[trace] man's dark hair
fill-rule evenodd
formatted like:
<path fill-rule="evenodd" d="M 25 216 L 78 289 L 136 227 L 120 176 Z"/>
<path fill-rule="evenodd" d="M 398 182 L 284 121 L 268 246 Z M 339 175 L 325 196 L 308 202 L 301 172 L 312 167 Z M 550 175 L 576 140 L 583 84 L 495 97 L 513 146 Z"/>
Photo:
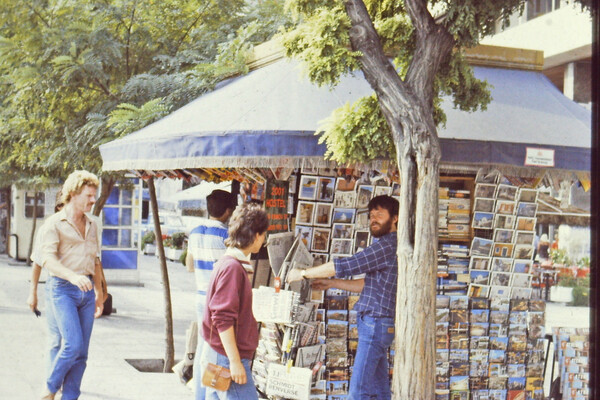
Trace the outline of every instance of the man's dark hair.
<path fill-rule="evenodd" d="M 389 212 L 390 217 L 398 216 L 399 206 L 399 202 L 391 196 L 385 195 L 380 195 L 371 199 L 368 205 L 369 212 L 379 207 L 385 209 Z"/>
<path fill-rule="evenodd" d="M 225 213 L 229 209 L 234 209 L 237 205 L 237 200 L 236 196 L 228 192 L 223 190 L 217 189 L 207 196 L 207 210 L 209 215 L 214 218 L 221 218 Z"/>

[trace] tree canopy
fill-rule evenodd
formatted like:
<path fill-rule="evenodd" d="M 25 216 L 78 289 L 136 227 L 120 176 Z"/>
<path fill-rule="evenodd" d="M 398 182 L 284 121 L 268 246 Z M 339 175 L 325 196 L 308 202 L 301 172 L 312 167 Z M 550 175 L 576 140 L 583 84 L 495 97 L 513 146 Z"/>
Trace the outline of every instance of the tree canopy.
<path fill-rule="evenodd" d="M 240 0 L 147 1 L 127 0 L 108 1 L 86 0 L 33 0 L 25 2 L 10 0 L 0 3 L 0 73 L 2 97 L 0 151 L 0 174 L 5 184 L 32 177 L 61 178 L 75 169 L 83 168 L 98 173 L 101 167 L 99 145 L 141 128 L 191 101 L 226 77 L 245 72 L 246 54 L 252 44 L 268 40 L 286 20 L 280 2 L 274 0 L 251 2 Z"/>

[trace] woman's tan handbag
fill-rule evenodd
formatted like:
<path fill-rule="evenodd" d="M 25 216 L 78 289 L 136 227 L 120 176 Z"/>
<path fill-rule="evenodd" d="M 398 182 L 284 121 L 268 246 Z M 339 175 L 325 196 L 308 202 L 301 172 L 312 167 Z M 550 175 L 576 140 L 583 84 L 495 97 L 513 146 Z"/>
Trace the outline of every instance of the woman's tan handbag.
<path fill-rule="evenodd" d="M 212 388 L 219 391 L 227 391 L 231 383 L 231 375 L 230 370 L 222 366 L 219 366 L 212 363 L 208 363 L 204 371 L 202 378 L 202 383 L 204 386 Z"/>

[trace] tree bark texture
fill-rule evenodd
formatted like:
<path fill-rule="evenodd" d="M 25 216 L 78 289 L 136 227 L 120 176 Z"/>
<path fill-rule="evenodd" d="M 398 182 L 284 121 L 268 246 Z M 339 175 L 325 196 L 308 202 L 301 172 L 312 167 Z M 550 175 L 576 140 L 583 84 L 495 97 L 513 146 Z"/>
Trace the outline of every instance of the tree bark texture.
<path fill-rule="evenodd" d="M 377 94 L 380 106 L 394 137 L 397 163 L 400 170 L 401 182 L 398 234 L 398 290 L 397 295 L 394 370 L 392 388 L 394 399 L 421 400 L 435 399 L 435 318 L 438 218 L 439 163 L 441 158 L 439 141 L 433 117 L 433 84 L 435 75 L 440 65 L 450 53 L 453 43 L 452 37 L 443 29 L 435 24 L 426 7 L 426 0 L 406 0 L 405 4 L 417 32 L 417 48 L 405 81 L 400 78 L 393 65 L 384 54 L 379 38 L 362 0 L 346 0 L 346 10 L 351 22 L 350 38 L 353 50 L 358 50 L 362 52 L 361 63 L 365 77 Z"/>
<path fill-rule="evenodd" d="M 165 336 L 166 346 L 163 372 L 170 372 L 174 364 L 174 349 L 173 326 L 172 308 L 171 299 L 169 278 L 162 238 L 155 187 L 154 182 L 154 178 L 150 177 L 148 181 L 150 200 L 153 218 L 157 249 L 159 255 L 161 274 L 163 285 L 163 289 L 165 305 Z"/>
<path fill-rule="evenodd" d="M 95 203 L 93 211 L 93 215 L 99 216 L 101 211 L 114 187 L 116 182 L 116 178 L 109 176 L 101 176 L 101 182 L 100 195 Z"/>

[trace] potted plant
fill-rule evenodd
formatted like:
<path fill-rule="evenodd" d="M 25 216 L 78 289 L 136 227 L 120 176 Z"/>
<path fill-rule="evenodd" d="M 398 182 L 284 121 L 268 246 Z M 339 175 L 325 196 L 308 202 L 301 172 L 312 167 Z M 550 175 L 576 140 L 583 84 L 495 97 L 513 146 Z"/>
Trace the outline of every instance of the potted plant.
<path fill-rule="evenodd" d="M 155 235 L 153 231 L 148 231 L 142 238 L 142 242 L 141 249 L 144 255 L 145 254 L 151 255 L 155 254 L 156 250 L 155 239 Z"/>
<path fill-rule="evenodd" d="M 573 301 L 573 290 L 577 285 L 577 280 L 572 273 L 568 272 L 563 272 L 558 275 L 558 281 L 557 285 L 551 287 L 550 292 L 550 300 L 555 302 L 570 303 Z"/>
<path fill-rule="evenodd" d="M 163 242 L 165 249 L 165 257 L 170 260 L 174 261 L 178 261 L 183 253 L 183 245 L 187 235 L 183 232 L 175 232 L 171 237 L 167 237 Z"/>

